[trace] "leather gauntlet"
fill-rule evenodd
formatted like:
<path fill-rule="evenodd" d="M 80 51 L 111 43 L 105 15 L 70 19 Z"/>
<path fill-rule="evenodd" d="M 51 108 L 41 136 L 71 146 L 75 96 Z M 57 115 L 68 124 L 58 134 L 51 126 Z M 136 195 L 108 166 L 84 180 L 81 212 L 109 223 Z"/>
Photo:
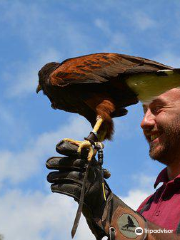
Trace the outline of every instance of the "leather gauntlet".
<path fill-rule="evenodd" d="M 85 187 L 85 193 L 83 207 L 82 211 L 92 232 L 98 240 L 102 239 L 104 236 L 108 236 L 112 240 L 128 240 L 132 239 L 143 240 L 147 237 L 143 231 L 146 226 L 146 221 L 141 215 L 134 211 L 115 195 L 111 191 L 105 180 L 105 199 L 102 190 L 102 171 L 99 167 L 96 160 L 93 158 L 90 168 Z M 57 152 L 66 155 L 66 157 L 53 157 L 48 159 L 46 164 L 47 168 L 55 170 L 49 174 L 47 178 L 51 184 L 51 190 L 54 192 L 64 194 L 73 197 L 78 203 L 80 196 L 85 170 L 88 163 L 86 159 L 86 152 L 81 157 L 77 155 L 77 147 L 67 142 L 60 142 L 56 147 Z M 104 178 L 108 178 L 110 175 L 106 169 L 103 169 L 103 174 Z"/>
<path fill-rule="evenodd" d="M 142 240 L 146 239 L 147 233 L 146 235 L 145 229 L 147 229 L 147 223 L 143 216 L 133 210 L 125 204 L 122 200 L 118 198 L 115 194 L 111 193 L 108 198 L 107 201 L 105 208 L 104 206 L 104 211 L 101 219 L 98 223 L 105 232 L 109 237 L 109 239 L 114 240 L 127 240 L 131 239 Z"/>

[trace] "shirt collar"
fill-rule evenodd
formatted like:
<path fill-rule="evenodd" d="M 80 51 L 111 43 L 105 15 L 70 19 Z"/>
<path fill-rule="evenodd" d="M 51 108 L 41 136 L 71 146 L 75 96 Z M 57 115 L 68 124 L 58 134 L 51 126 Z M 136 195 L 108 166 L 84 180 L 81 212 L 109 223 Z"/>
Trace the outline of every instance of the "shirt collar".
<path fill-rule="evenodd" d="M 164 182 L 168 182 L 169 178 L 168 180 L 167 169 L 168 168 L 164 168 L 159 174 L 156 179 L 156 180 L 154 184 L 154 187 L 155 189 L 160 182 L 166 183 Z"/>
<path fill-rule="evenodd" d="M 160 182 L 166 183 L 171 181 L 169 179 L 167 173 L 167 168 L 164 168 L 159 174 L 157 177 L 157 178 L 154 184 L 154 187 L 155 189 Z M 176 179 L 180 179 L 180 174 L 178 175 L 172 180 L 171 180 L 173 183 Z"/>

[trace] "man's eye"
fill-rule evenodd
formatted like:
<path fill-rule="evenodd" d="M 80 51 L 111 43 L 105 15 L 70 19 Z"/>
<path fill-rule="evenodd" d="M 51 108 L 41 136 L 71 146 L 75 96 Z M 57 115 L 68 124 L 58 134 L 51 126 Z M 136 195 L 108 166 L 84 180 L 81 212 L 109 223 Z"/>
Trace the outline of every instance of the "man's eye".
<path fill-rule="evenodd" d="M 159 112 L 162 108 L 162 106 L 157 106 L 153 108 L 153 112 Z"/>

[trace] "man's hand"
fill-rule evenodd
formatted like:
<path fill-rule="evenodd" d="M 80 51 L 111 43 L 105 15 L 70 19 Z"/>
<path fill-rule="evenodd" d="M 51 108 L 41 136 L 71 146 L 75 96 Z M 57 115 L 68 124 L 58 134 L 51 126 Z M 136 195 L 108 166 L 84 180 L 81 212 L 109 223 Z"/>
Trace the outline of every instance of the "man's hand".
<path fill-rule="evenodd" d="M 135 239 L 137 240 L 144 239 L 145 235 L 138 235 L 134 232 L 136 227 L 145 227 L 145 221 L 142 216 L 135 212 L 131 209 L 115 195 L 111 191 L 106 182 L 105 185 L 105 197 L 102 186 L 102 174 L 101 169 L 96 160 L 93 158 L 89 171 L 86 183 L 83 209 L 83 213 L 91 230 L 96 237 L 96 239 L 101 239 L 105 236 L 111 236 L 111 239 L 130 239 Z M 62 154 L 69 156 L 67 157 L 53 157 L 47 160 L 47 168 L 55 170 L 48 175 L 47 179 L 52 184 L 51 187 L 52 191 L 73 197 L 77 201 L 79 201 L 84 176 L 87 163 L 85 152 L 81 159 L 77 156 L 76 147 L 68 142 L 62 142 L 57 145 L 57 151 Z M 103 172 L 104 177 L 108 178 L 110 175 L 106 169 Z"/>
<path fill-rule="evenodd" d="M 55 192 L 67 195 L 72 197 L 79 202 L 82 186 L 83 181 L 86 169 L 88 162 L 85 157 L 87 153 L 84 153 L 84 159 L 77 158 L 76 151 L 77 147 L 73 145 L 68 142 L 62 142 L 57 145 L 57 152 L 64 154 L 69 156 L 67 157 L 53 157 L 48 159 L 46 164 L 47 168 L 57 170 L 52 172 L 47 176 L 47 180 L 52 184 L 51 187 L 52 192 Z M 102 228 L 97 225 L 96 221 L 100 221 L 106 204 L 105 198 L 108 198 L 110 191 L 107 184 L 105 184 L 105 197 L 103 191 L 102 184 L 102 174 L 101 169 L 99 165 L 95 159 L 93 159 L 90 167 L 86 183 L 83 209 L 83 213 L 86 218 L 88 224 L 94 235 L 97 237 L 101 236 L 102 237 L 107 235 Z M 107 178 L 111 175 L 105 168 L 103 172 L 104 177 Z"/>

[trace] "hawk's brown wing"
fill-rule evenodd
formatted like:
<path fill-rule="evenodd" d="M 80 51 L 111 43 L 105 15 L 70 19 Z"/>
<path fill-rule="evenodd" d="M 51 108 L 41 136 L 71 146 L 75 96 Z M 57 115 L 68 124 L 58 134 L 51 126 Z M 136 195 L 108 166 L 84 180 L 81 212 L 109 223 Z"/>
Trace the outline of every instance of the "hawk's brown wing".
<path fill-rule="evenodd" d="M 130 56 L 121 54 L 109 53 L 96 53 L 98 54 L 93 54 L 75 58 L 68 59 L 61 63 L 61 65 L 51 74 L 50 79 L 50 83 L 55 86 L 64 87 L 68 85 L 80 84 L 89 83 L 103 83 L 107 82 L 111 79 L 117 78 L 117 77 L 121 78 L 121 75 L 129 75 L 139 73 L 157 72 L 159 70 L 168 69 L 172 69 L 171 67 L 161 64 L 160 63 L 143 58 Z"/>

